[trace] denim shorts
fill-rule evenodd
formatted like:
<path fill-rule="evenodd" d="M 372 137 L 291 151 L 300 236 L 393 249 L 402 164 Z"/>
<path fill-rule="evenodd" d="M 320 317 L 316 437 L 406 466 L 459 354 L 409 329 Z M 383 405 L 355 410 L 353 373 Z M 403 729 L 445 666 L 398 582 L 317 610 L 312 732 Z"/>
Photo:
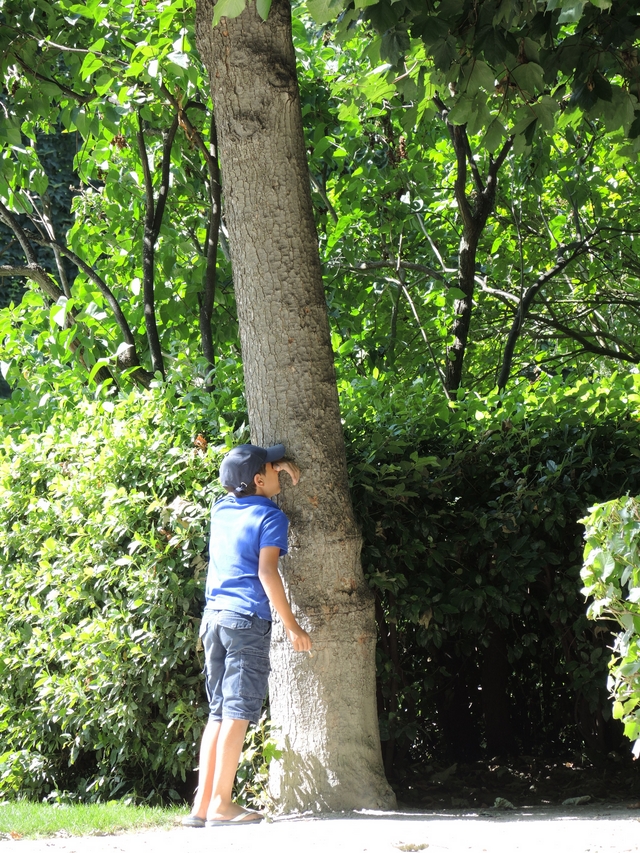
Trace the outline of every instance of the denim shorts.
<path fill-rule="evenodd" d="M 227 610 L 217 610 L 205 609 L 200 629 L 205 655 L 205 682 L 210 711 L 209 718 L 214 721 L 225 719 L 243 719 L 257 724 L 260 717 L 263 702 L 266 695 L 270 668 L 269 651 L 271 636 L 271 621 L 255 616 L 246 615 Z"/>

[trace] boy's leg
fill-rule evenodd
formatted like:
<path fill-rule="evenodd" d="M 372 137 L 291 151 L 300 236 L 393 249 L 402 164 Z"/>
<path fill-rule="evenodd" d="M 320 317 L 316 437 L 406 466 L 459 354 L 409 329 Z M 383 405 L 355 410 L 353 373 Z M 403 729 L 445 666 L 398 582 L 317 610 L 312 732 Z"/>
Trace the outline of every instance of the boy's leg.
<path fill-rule="evenodd" d="M 215 769 L 213 775 L 212 787 L 207 815 L 207 820 L 229 820 L 247 811 L 232 801 L 232 791 L 249 720 L 223 719 L 219 727 L 215 752 Z"/>
<path fill-rule="evenodd" d="M 216 763 L 207 820 L 230 820 L 246 811 L 231 799 L 232 792 L 245 735 L 249 724 L 249 720 L 235 720 L 227 719 L 222 721 L 216 749 Z"/>
<path fill-rule="evenodd" d="M 199 756 L 198 784 L 191 813 L 192 816 L 205 819 L 211 798 L 216 763 L 217 745 L 221 725 L 221 721 L 215 721 L 210 719 L 207 723 L 202 737 Z"/>

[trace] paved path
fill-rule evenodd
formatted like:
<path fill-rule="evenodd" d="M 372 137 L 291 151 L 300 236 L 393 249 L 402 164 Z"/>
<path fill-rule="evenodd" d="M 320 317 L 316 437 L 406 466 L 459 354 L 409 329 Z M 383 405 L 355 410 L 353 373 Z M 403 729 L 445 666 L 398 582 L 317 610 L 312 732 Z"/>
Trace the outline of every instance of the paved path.
<path fill-rule="evenodd" d="M 425 850 L 429 853 L 636 853 L 640 853 L 640 813 L 620 806 L 535 808 L 504 812 L 416 811 L 339 813 L 317 817 L 287 817 L 251 826 L 220 827 L 213 829 L 175 829 L 113 836 L 7 841 L 0 842 L 0 853 L 394 853 L 398 850 L 408 852 Z"/>

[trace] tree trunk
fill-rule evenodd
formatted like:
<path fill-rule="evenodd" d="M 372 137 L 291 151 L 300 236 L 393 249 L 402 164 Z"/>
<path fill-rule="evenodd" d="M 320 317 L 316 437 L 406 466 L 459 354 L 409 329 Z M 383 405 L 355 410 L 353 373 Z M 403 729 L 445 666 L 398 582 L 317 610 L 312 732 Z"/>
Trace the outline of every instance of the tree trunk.
<path fill-rule="evenodd" d="M 505 756 L 513 753 L 515 748 L 511 719 L 508 689 L 509 667 L 507 648 L 502 632 L 495 625 L 490 631 L 488 647 L 484 650 L 481 673 L 482 698 L 488 756 Z"/>
<path fill-rule="evenodd" d="M 212 0 L 198 0 L 196 26 L 198 48 L 209 71 L 217 124 L 223 188 L 241 338 L 247 401 L 253 441 L 262 445 L 283 442 L 304 472 L 296 489 L 284 487 L 280 503 L 290 519 L 290 554 L 280 564 L 294 612 L 313 636 L 315 657 L 293 653 L 280 624 L 274 627 L 270 697 L 273 724 L 279 727 L 284 750 L 282 759 L 272 765 L 271 788 L 283 811 L 392 807 L 395 801 L 382 769 L 375 700 L 375 627 L 373 597 L 363 578 L 360 560 L 361 538 L 354 519 L 349 495 L 343 438 L 306 159 L 288 0 L 274 0 L 267 23 L 258 17 L 252 2 L 236 20 L 224 19 L 212 30 Z"/>
<path fill-rule="evenodd" d="M 453 344 L 447 348 L 447 357 L 445 369 L 445 387 L 448 392 L 457 391 L 462 381 L 464 358 L 466 351 L 471 323 L 475 285 L 475 270 L 478 241 L 485 223 L 478 223 L 474 217 L 469 225 L 464 225 L 459 247 L 458 275 L 457 286 L 465 294 L 464 298 L 456 300 L 454 304 L 454 319 L 451 332 L 454 339 Z"/>

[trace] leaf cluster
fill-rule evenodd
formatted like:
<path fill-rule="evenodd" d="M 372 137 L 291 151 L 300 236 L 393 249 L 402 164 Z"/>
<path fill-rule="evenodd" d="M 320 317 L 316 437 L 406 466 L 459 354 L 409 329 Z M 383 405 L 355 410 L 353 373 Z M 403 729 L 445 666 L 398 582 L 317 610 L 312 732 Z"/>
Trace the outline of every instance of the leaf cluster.
<path fill-rule="evenodd" d="M 623 629 L 616 635 L 610 662 L 608 685 L 614 700 L 613 716 L 623 722 L 625 735 L 633 742 L 633 754 L 636 759 L 640 754 L 640 606 L 640 560 L 638 541 L 640 530 L 640 515 L 637 498 L 628 496 L 590 507 L 582 522 L 586 527 L 586 545 L 584 551 L 584 563 L 581 574 L 584 585 L 583 593 L 592 600 L 587 611 L 589 617 L 594 620 L 613 619 Z"/>
<path fill-rule="evenodd" d="M 491 653 L 496 641 L 505 649 L 507 721 L 514 732 L 509 748 L 530 754 L 575 749 L 606 750 L 603 725 L 611 716 L 606 689 L 608 630 L 589 627 L 579 589 L 583 532 L 578 521 L 591 503 L 639 489 L 640 465 L 637 448 L 640 428 L 628 411 L 637 411 L 640 384 L 632 377 L 590 387 L 587 382 L 565 387 L 559 382 L 539 383 L 535 406 L 526 392 L 485 400 L 471 395 L 453 407 L 435 403 L 416 389 L 413 412 L 370 387 L 372 399 L 347 421 L 353 500 L 364 533 L 363 564 L 376 598 L 380 639 L 378 650 L 379 705 L 386 750 L 395 742 L 396 768 L 408 759 L 427 761 L 446 752 L 455 759 L 478 758 L 486 741 L 487 666 L 496 665 Z"/>
<path fill-rule="evenodd" d="M 106 398 L 80 401 L 74 410 L 55 413 L 44 431 L 7 435 L 0 448 L 0 551 L 1 618 L 4 629 L 0 644 L 0 713 L 3 749 L 0 758 L 0 784 L 5 795 L 43 797 L 54 791 L 72 791 L 81 800 L 103 801 L 127 795 L 152 801 L 174 798 L 194 766 L 197 742 L 206 718 L 196 646 L 206 566 L 208 506 L 218 492 L 217 467 L 229 428 L 219 423 L 213 409 L 192 406 L 160 388 L 142 395 L 133 393 L 114 402 Z M 199 431 L 220 443 L 217 449 L 202 437 L 193 443 Z"/>

